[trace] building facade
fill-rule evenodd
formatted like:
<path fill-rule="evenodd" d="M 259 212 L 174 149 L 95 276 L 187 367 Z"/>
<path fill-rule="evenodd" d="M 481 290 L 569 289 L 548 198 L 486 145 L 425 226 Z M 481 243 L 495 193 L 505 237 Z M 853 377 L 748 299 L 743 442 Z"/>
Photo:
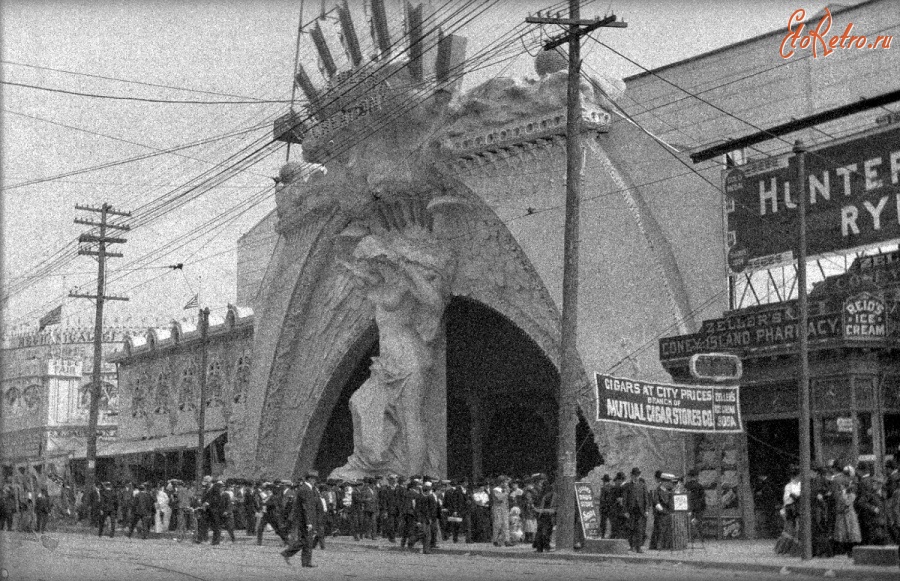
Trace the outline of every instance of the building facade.
<path fill-rule="evenodd" d="M 2 459 L 4 475 L 8 476 L 18 467 L 47 465 L 47 470 L 62 474 L 70 458 L 84 458 L 86 448 L 88 416 L 90 404 L 89 390 L 93 371 L 93 329 L 75 327 L 64 323 L 40 332 L 27 332 L 4 338 L 2 351 L 0 417 L 2 424 Z M 99 442 L 114 441 L 122 408 L 115 368 L 106 358 L 122 346 L 130 328 L 111 327 L 104 330 L 100 412 L 98 422 Z"/>
<path fill-rule="evenodd" d="M 232 426 L 244 422 L 250 368 L 252 359 L 253 315 L 249 309 L 229 306 L 224 316 L 211 314 L 207 341 L 206 400 L 200 403 L 202 341 L 195 322 L 173 322 L 169 327 L 148 329 L 145 333 L 128 336 L 121 351 L 110 356 L 108 361 L 117 366 L 123 412 L 119 422 L 119 437 L 115 443 L 98 448 L 98 457 L 105 463 L 109 478 L 124 481 L 156 481 L 170 478 L 193 479 L 195 475 L 198 440 L 198 415 L 201 405 L 205 406 L 204 431 L 205 442 L 204 473 L 218 476 L 224 472 L 230 446 L 228 439 Z"/>

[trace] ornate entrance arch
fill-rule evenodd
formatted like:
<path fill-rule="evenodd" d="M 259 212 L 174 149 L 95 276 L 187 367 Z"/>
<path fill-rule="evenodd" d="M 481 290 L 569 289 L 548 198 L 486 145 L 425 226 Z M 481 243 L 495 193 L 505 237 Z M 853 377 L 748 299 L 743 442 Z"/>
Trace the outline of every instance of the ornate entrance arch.
<path fill-rule="evenodd" d="M 366 204 L 365 211 L 348 212 L 337 200 L 322 198 L 302 216 L 282 220 L 282 240 L 276 260 L 278 276 L 271 282 L 267 299 L 257 324 L 253 374 L 248 401 L 247 422 L 235 431 L 234 472 L 265 477 L 295 477 L 313 466 L 329 416 L 351 372 L 377 339 L 374 308 L 343 265 L 367 234 L 427 225 L 432 235 L 452 252 L 456 266 L 448 288 L 449 294 L 478 302 L 503 316 L 530 338 L 553 365 L 557 364 L 559 315 L 546 288 L 511 233 L 490 208 L 461 184 L 445 177 L 437 187 L 424 188 L 424 194 L 403 193 Z M 427 420 L 427 434 L 440 442 L 439 447 L 446 446 L 446 384 L 442 371 L 429 388 L 442 408 Z M 445 457 L 438 470 L 446 473 Z M 298 186 L 306 190 L 313 186 L 307 183 Z M 299 194 L 309 200 L 308 192 Z"/>

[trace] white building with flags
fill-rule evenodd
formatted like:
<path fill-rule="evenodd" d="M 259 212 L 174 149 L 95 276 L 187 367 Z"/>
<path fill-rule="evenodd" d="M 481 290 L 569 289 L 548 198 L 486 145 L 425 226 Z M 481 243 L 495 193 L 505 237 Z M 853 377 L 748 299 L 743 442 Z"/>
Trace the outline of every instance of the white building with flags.
<path fill-rule="evenodd" d="M 74 469 L 72 475 L 78 482 L 85 458 L 92 369 L 94 332 L 93 326 L 66 319 L 61 305 L 42 316 L 37 327 L 12 333 L 3 337 L 0 356 L 0 459 L 4 480 L 33 471 L 42 478 L 51 475 L 64 476 L 70 464 Z M 106 362 L 106 356 L 121 348 L 126 335 L 140 329 L 136 324 L 115 322 L 104 327 L 102 341 L 104 361 L 101 371 L 101 401 L 98 427 L 101 443 L 112 441 L 116 436 L 120 406 L 115 366 Z"/>

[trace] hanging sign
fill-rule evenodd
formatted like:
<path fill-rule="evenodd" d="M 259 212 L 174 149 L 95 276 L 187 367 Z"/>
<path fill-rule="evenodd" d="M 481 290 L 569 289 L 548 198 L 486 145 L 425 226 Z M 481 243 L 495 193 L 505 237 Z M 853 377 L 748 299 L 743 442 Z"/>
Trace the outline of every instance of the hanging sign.
<path fill-rule="evenodd" d="M 601 539 L 602 535 L 599 526 L 599 522 L 594 503 L 594 496 L 592 487 L 589 482 L 577 482 L 575 485 L 576 501 L 578 506 L 579 514 L 582 530 L 586 539 Z"/>
<path fill-rule="evenodd" d="M 631 379 L 595 374 L 596 384 L 597 420 L 675 431 L 729 433 L 742 432 L 738 386 L 688 385 L 644 382 Z"/>
<path fill-rule="evenodd" d="M 863 292 L 846 298 L 843 308 L 843 320 L 844 338 L 853 340 L 884 339 L 887 335 L 887 320 L 884 300 L 880 296 L 867 292 Z"/>

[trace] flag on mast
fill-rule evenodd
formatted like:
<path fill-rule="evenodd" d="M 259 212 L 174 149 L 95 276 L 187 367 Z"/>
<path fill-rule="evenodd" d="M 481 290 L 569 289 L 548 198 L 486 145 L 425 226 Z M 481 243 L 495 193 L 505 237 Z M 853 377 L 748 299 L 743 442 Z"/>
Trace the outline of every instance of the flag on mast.
<path fill-rule="evenodd" d="M 60 324 L 61 320 L 62 305 L 61 304 L 50 311 L 39 319 L 39 331 L 43 331 L 46 326 Z"/>
<path fill-rule="evenodd" d="M 199 294 L 194 294 L 192 298 L 184 305 L 184 310 L 186 310 L 195 308 L 199 308 Z"/>

